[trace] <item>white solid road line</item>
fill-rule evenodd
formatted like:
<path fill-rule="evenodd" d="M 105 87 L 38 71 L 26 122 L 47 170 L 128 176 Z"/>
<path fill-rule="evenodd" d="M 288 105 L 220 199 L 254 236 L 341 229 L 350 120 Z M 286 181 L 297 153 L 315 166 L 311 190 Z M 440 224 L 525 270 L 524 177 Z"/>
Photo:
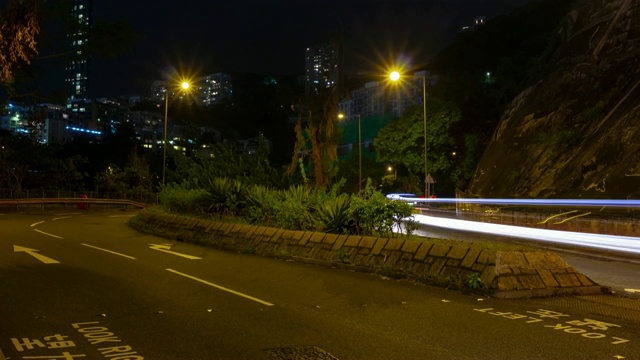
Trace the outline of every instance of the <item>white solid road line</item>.
<path fill-rule="evenodd" d="M 56 221 L 57 220 L 71 218 L 71 216 L 62 216 L 64 217 L 53 218 L 52 221 Z"/>
<path fill-rule="evenodd" d="M 245 294 L 224 287 L 192 276 L 187 274 L 182 273 L 172 269 L 167 268 L 166 270 L 176 274 L 202 283 L 233 294 L 259 303 L 268 306 L 274 306 L 274 304 L 267 302 Z"/>
<path fill-rule="evenodd" d="M 30 225 L 32 227 L 33 227 L 40 224 L 46 222 L 44 221 L 39 221 L 41 222 L 37 222 Z"/>
<path fill-rule="evenodd" d="M 136 258 L 131 256 L 125 255 L 120 253 L 105 249 L 90 245 L 89 244 L 81 243 L 81 245 L 99 250 L 109 253 L 113 254 L 127 258 L 132 259 L 136 259 Z"/>
<path fill-rule="evenodd" d="M 32 229 L 35 231 L 45 235 L 60 239 L 62 239 L 64 238 L 53 234 L 47 233 L 43 231 L 36 229 Z"/>

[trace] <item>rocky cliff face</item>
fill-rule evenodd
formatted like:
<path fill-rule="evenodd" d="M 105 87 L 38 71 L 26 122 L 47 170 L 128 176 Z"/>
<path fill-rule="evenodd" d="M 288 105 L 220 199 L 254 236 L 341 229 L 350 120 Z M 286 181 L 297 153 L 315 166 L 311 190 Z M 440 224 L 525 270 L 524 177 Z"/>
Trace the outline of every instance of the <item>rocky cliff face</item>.
<path fill-rule="evenodd" d="M 559 31 L 561 41 L 549 65 L 553 69 L 550 74 L 518 96 L 504 114 L 468 188 L 470 194 L 485 197 L 586 198 L 640 198 L 640 0 L 578 0 Z"/>

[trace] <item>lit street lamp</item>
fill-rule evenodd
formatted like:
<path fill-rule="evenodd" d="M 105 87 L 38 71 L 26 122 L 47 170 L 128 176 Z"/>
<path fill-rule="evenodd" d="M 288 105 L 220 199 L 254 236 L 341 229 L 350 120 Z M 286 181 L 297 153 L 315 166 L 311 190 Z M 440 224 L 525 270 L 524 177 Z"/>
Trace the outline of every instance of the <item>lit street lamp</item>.
<path fill-rule="evenodd" d="M 164 123 L 163 146 L 163 166 L 162 185 L 162 189 L 165 190 L 166 170 L 166 166 L 167 144 L 168 118 L 169 88 L 165 88 L 165 110 Z M 184 81 L 181 83 L 181 87 L 184 91 L 188 89 L 190 85 L 188 82 Z"/>
<path fill-rule="evenodd" d="M 394 181 L 398 180 L 397 179 L 397 170 L 391 166 L 388 166 L 387 170 L 394 173 Z"/>
<path fill-rule="evenodd" d="M 430 188 L 428 171 L 427 162 L 427 121 L 426 98 L 426 72 L 422 75 L 414 75 L 414 77 L 422 79 L 423 89 L 423 115 L 424 137 L 424 165 L 425 179 L 424 177 L 425 185 L 425 197 L 429 198 L 431 194 L 430 193 Z M 394 71 L 389 74 L 391 81 L 398 81 L 401 76 L 398 71 Z"/>

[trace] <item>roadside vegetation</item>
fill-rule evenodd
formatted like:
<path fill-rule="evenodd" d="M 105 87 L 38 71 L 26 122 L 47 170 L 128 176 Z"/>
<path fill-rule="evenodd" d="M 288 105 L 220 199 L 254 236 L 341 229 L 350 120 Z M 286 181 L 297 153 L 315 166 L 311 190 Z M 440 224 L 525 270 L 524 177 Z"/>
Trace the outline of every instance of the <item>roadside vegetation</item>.
<path fill-rule="evenodd" d="M 239 180 L 219 177 L 204 180 L 202 187 L 193 187 L 187 182 L 169 185 L 160 196 L 160 206 L 164 211 L 221 220 L 294 230 L 303 230 L 324 232 L 337 234 L 378 236 L 382 237 L 411 236 L 416 228 L 415 222 L 411 217 L 415 210 L 413 206 L 405 202 L 388 200 L 382 192 L 374 190 L 370 183 L 359 193 L 351 194 L 340 191 L 341 182 L 327 189 L 301 185 L 293 185 L 286 189 L 279 189 L 243 183 Z"/>

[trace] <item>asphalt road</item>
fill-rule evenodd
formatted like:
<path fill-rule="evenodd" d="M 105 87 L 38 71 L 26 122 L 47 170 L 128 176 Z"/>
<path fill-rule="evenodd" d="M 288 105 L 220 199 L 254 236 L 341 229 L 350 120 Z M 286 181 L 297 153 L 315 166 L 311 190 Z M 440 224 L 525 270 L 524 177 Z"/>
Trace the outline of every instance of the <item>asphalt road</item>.
<path fill-rule="evenodd" d="M 425 359 L 640 359 L 640 301 L 610 295 L 524 300 L 498 300 L 369 274 L 221 251 L 140 234 L 127 226 L 127 221 L 135 212 L 109 212 L 0 214 L 0 348 L 7 359 Z"/>

